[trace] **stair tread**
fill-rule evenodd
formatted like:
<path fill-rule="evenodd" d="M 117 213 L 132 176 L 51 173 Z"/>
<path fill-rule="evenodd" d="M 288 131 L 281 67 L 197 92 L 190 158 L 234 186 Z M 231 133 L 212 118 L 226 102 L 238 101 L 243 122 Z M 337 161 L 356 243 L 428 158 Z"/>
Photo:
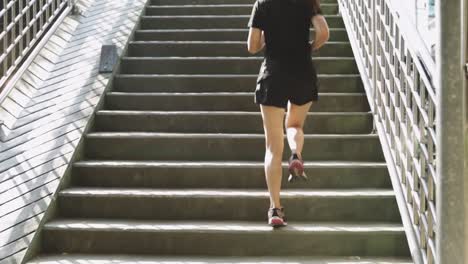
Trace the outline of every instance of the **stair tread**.
<path fill-rule="evenodd" d="M 245 221 L 198 221 L 176 220 L 164 221 L 150 220 L 130 220 L 108 219 L 56 219 L 45 224 L 44 228 L 51 230 L 84 230 L 127 231 L 144 231 L 148 232 L 167 231 L 191 231 L 198 232 L 215 231 L 234 232 L 270 232 L 275 229 L 267 225 L 263 222 Z M 322 232 L 327 233 L 333 232 L 344 233 L 374 233 L 378 232 L 387 233 L 400 233 L 405 231 L 401 223 L 370 223 L 366 222 L 360 223 L 338 222 L 295 222 L 295 223 L 275 231 L 309 233 L 318 233 Z"/>
<path fill-rule="evenodd" d="M 96 138 L 129 137 L 152 138 L 240 138 L 264 138 L 264 134 L 243 134 L 221 133 L 171 133 L 149 132 L 91 132 L 86 135 L 86 137 L 91 138 Z M 350 139 L 369 138 L 378 138 L 378 135 L 374 134 L 307 134 L 303 137 L 308 138 L 346 138 Z"/>
<path fill-rule="evenodd" d="M 126 56 L 121 59 L 126 60 L 188 60 L 192 61 L 213 60 L 250 60 L 259 61 L 264 59 L 264 57 L 258 56 L 250 56 L 246 57 L 236 56 L 213 56 L 207 57 L 209 56 L 191 57 L 187 56 L 187 57 L 174 56 L 156 57 L 150 57 L 152 56 L 146 57 L 130 56 Z M 314 57 L 313 59 L 314 61 L 325 60 L 345 60 L 354 61 L 355 59 L 354 57 L 340 56 L 330 56 L 326 57 Z"/>
<path fill-rule="evenodd" d="M 252 8 L 252 4 L 183 4 L 177 5 L 179 4 L 171 5 L 157 5 L 151 4 L 147 7 L 150 8 L 178 8 L 197 7 L 248 7 Z M 336 3 L 321 3 L 321 7 L 328 6 L 338 6 L 338 4 Z"/>
<path fill-rule="evenodd" d="M 245 41 L 203 41 L 183 40 L 177 40 L 179 41 L 171 40 L 147 40 L 149 41 L 143 40 L 136 40 L 132 41 L 129 41 L 129 44 L 241 44 L 245 45 Z M 350 41 L 329 41 L 328 40 L 327 45 L 340 44 L 346 44 L 350 45 Z"/>
<path fill-rule="evenodd" d="M 252 77 L 254 78 L 258 76 L 257 74 L 140 74 L 132 73 L 134 74 L 125 73 L 121 73 L 116 75 L 116 77 L 123 77 L 154 78 L 156 77 L 161 78 L 185 78 L 183 77 L 191 78 L 195 77 L 204 78 L 210 78 L 230 77 L 234 78 L 245 77 Z M 361 75 L 357 74 L 318 74 L 318 78 L 345 78 L 354 77 L 358 78 Z"/>
<path fill-rule="evenodd" d="M 249 28 L 213 28 L 193 29 L 186 29 L 183 28 L 179 29 L 137 29 L 136 32 L 150 32 L 148 33 L 155 32 L 204 32 L 223 31 L 243 31 L 247 32 Z M 329 28 L 330 31 L 346 31 L 346 29 L 344 28 Z"/>
<path fill-rule="evenodd" d="M 74 163 L 74 166 L 86 167 L 88 166 L 93 167 L 97 166 L 106 167 L 112 167 L 116 166 L 123 167 L 133 167 L 137 166 L 152 167 L 224 167 L 228 166 L 233 167 L 251 167 L 255 168 L 264 166 L 264 162 L 232 161 L 199 162 L 183 161 L 132 161 L 118 160 L 114 161 L 110 160 L 82 160 Z M 319 167 L 341 167 L 348 168 L 359 167 L 386 168 L 386 162 L 369 162 L 347 161 L 305 161 L 304 164 L 306 168 Z M 287 162 L 283 162 L 282 165 L 287 167 Z"/>
<path fill-rule="evenodd" d="M 207 198 L 212 197 L 218 198 L 227 197 L 268 197 L 268 191 L 257 189 L 197 189 L 175 189 L 137 188 L 107 188 L 85 187 L 72 187 L 59 192 L 61 196 L 111 196 L 152 197 L 203 197 Z M 333 198 L 344 197 L 364 197 L 375 198 L 382 197 L 386 198 L 390 197 L 394 198 L 394 193 L 393 189 L 327 189 L 295 189 L 293 190 L 282 190 L 281 194 L 283 198 L 294 197 L 294 198 L 303 197 L 329 197 Z"/>
<path fill-rule="evenodd" d="M 137 29 L 136 32 L 137 34 L 150 33 L 205 33 L 217 33 L 221 32 L 228 33 L 234 33 L 243 32 L 247 33 L 249 29 L 237 28 L 210 28 L 190 29 L 186 29 L 182 28 L 176 29 L 170 28 L 168 29 Z M 335 33 L 342 32 L 344 33 L 346 30 L 343 28 L 329 28 L 330 33 L 337 32 Z M 314 32 L 313 28 L 311 31 Z"/>
<path fill-rule="evenodd" d="M 107 115 L 192 115 L 196 116 L 201 115 L 260 115 L 260 112 L 238 111 L 166 111 L 144 110 L 99 110 L 96 114 Z M 322 116 L 327 116 L 331 115 L 335 116 L 339 115 L 344 116 L 349 116 L 362 115 L 367 116 L 372 114 L 369 112 L 312 112 L 307 115 Z"/>
<path fill-rule="evenodd" d="M 156 5 L 160 4 L 162 5 L 193 4 L 249 4 L 251 5 L 255 2 L 251 0 L 243 0 L 245 1 L 237 0 L 232 0 L 228 1 L 224 0 L 223 1 L 215 0 L 204 1 L 196 0 L 185 1 L 175 0 L 177 1 L 171 0 L 153 0 L 149 2 L 151 3 L 149 4 Z M 321 3 L 324 4 L 338 4 L 337 0 L 322 0 Z"/>
<path fill-rule="evenodd" d="M 93 132 L 86 135 L 85 140 L 87 147 L 83 156 L 88 159 L 135 160 L 189 160 L 196 161 L 229 160 L 264 161 L 264 156 L 263 152 L 265 136 L 262 132 L 246 133 L 241 131 L 237 134 L 227 133 L 194 133 L 143 132 L 125 132 Z M 370 161 L 384 161 L 378 135 L 365 133 L 350 134 L 311 134 L 307 133 L 304 137 L 305 143 L 315 145 L 315 148 L 305 149 L 303 155 L 310 160 L 335 160 Z M 290 157 L 285 151 L 282 156 L 285 160 Z"/>
<path fill-rule="evenodd" d="M 207 264 L 211 263 L 224 264 L 249 264 L 258 263 L 281 264 L 289 263 L 300 264 L 328 264 L 332 263 L 337 264 L 369 264 L 373 263 L 378 264 L 408 264 L 413 263 L 410 258 L 382 257 L 360 257 L 354 256 L 346 257 L 294 256 L 276 257 L 272 256 L 250 257 L 235 257 L 231 256 L 227 257 L 199 256 L 164 256 L 120 255 L 99 255 L 77 254 L 68 254 L 66 255 L 41 255 L 26 263 L 33 264 L 45 264 L 58 263 L 81 264 L 91 263 L 96 264 L 104 264 L 111 263 L 115 264 L 124 263 L 173 264 Z"/>
<path fill-rule="evenodd" d="M 249 133 L 240 134 L 230 133 L 175 133 L 153 132 L 91 132 L 86 135 L 91 137 L 98 136 L 125 136 L 160 137 L 184 137 L 186 136 L 203 138 L 216 137 L 221 138 L 225 137 L 246 138 L 263 138 L 265 134 Z M 334 138 L 338 137 L 347 138 L 378 138 L 378 134 L 310 134 L 304 136 L 307 138 Z"/>
<path fill-rule="evenodd" d="M 250 15 L 144 15 L 140 17 L 143 19 L 152 18 L 202 18 L 250 18 Z M 322 15 L 326 18 L 341 18 L 341 16 L 340 15 L 328 14 L 324 14 L 326 15 Z"/>
<path fill-rule="evenodd" d="M 181 97 L 188 96 L 192 97 L 211 96 L 219 96 L 223 95 L 228 96 L 251 96 L 255 92 L 186 92 L 182 93 L 162 92 L 140 92 L 136 93 L 132 92 L 108 92 L 107 95 L 133 96 L 139 97 L 154 96 L 162 96 Z M 332 96 L 339 97 L 337 96 L 346 97 L 353 96 L 358 97 L 362 97 L 367 95 L 364 93 L 318 93 L 322 96 L 328 96 L 328 97 Z"/>

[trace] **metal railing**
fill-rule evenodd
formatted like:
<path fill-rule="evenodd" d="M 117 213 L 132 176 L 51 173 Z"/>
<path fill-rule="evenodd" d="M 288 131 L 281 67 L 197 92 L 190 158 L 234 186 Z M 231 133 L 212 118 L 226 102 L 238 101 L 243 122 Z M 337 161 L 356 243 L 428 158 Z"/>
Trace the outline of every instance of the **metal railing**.
<path fill-rule="evenodd" d="M 56 19 L 62 14 L 67 7 L 71 6 L 72 0 L 0 0 L 0 29 L 2 30 L 0 36 L 0 90 L 4 86 L 6 82 L 18 68 L 35 45 L 53 24 Z"/>
<path fill-rule="evenodd" d="M 441 93 L 449 93 L 448 85 L 454 85 L 441 82 L 440 71 L 423 45 L 414 25 L 400 17 L 390 0 L 338 0 L 358 66 L 374 116 L 375 129 L 381 140 L 407 235 L 412 256 L 415 263 L 434 263 L 461 264 L 464 253 L 463 248 L 466 242 L 463 225 L 456 222 L 464 222 L 463 189 L 463 166 L 456 171 L 452 165 L 456 162 L 463 165 L 463 147 L 464 141 L 462 121 L 452 119 L 451 125 L 446 122 L 444 116 L 450 116 L 449 111 L 456 111 L 464 117 L 466 111 L 461 104 L 463 99 L 458 99 L 454 105 L 447 106 L 449 98 L 456 94 L 442 96 Z M 451 77 L 456 79 L 455 83 L 460 84 L 461 60 L 451 55 L 452 65 L 446 65 L 458 70 Z M 455 129 L 462 130 L 458 132 L 461 148 L 448 144 L 446 138 L 453 140 Z M 460 49 L 460 36 L 455 36 L 449 41 L 454 49 Z M 457 14 L 454 5 L 449 14 L 459 18 L 462 0 L 457 0 L 459 7 Z M 461 34 L 459 23 L 453 30 L 453 34 Z M 458 96 L 466 97 L 466 91 L 461 93 L 453 87 L 452 92 L 457 91 Z M 447 126 L 458 125 L 451 131 Z M 450 252 L 439 252 L 451 247 Z M 438 58 L 443 62 L 447 58 L 440 56 Z M 443 243 L 451 241 L 449 245 L 442 247 Z M 448 164 L 448 154 L 453 164 Z M 449 151 L 455 151 L 454 155 L 450 156 Z M 443 236 L 445 242 L 439 241 Z M 452 54 L 460 54 L 458 50 Z M 456 192 L 449 195 L 450 190 Z M 462 157 L 454 158 L 457 154 Z M 445 123 L 441 123 L 442 116 Z M 458 236 L 453 235 L 458 232 Z"/>

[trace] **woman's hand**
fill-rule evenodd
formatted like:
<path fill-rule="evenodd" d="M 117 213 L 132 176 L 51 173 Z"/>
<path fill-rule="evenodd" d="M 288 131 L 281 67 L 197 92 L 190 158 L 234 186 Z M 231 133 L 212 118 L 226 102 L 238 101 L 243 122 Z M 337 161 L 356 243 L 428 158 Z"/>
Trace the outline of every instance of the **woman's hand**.
<path fill-rule="evenodd" d="M 312 23 L 314 27 L 315 31 L 315 37 L 311 45 L 313 51 L 315 51 L 322 47 L 329 39 L 329 28 L 325 18 L 323 15 L 317 15 L 312 18 Z"/>

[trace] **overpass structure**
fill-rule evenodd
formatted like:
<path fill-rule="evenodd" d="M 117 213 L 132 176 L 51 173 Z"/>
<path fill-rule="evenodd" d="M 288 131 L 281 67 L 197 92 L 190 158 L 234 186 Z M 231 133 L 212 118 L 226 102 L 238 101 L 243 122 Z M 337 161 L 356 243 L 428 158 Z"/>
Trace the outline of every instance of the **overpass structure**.
<path fill-rule="evenodd" d="M 284 182 L 283 198 L 292 224 L 283 230 L 273 230 L 264 224 L 268 202 L 263 173 L 264 138 L 259 110 L 252 101 L 261 55 L 249 55 L 246 50 L 247 22 L 254 0 L 3 0 L 0 15 L 2 31 L 0 35 L 0 121 L 0 263 L 330 263 L 468 263 L 466 216 L 467 208 L 467 110 L 466 67 L 467 7 L 465 0 L 436 3 L 437 39 L 434 56 L 426 49 L 413 23 L 389 0 L 321 0 L 322 8 L 331 29 L 330 42 L 314 55 L 321 85 L 320 100 L 308 115 L 305 157 L 310 181 L 291 185 Z M 111 62 L 102 51 L 103 46 L 116 48 L 118 58 L 111 72 L 100 72 L 100 63 Z"/>

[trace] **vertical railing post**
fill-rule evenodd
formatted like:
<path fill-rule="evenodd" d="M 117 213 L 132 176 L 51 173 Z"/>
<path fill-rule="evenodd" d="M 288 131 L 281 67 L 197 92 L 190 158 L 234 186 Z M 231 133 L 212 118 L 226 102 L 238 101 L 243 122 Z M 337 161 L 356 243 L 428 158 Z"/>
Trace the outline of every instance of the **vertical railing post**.
<path fill-rule="evenodd" d="M 0 55 L 8 55 L 7 50 L 9 45 L 8 44 L 8 38 L 7 29 L 8 25 L 7 14 L 7 6 L 8 2 L 7 0 L 3 0 L 3 7 L 6 12 L 3 15 L 3 29 L 2 29 L 4 33 L 3 40 L 3 54 Z M 3 63 L 2 67 L 2 71 L 1 73 L 3 77 L 6 73 L 8 69 L 8 58 L 6 57 L 2 63 Z"/>
<path fill-rule="evenodd" d="M 373 122 L 373 133 L 377 133 L 377 131 L 376 122 L 380 122 L 379 117 L 377 109 L 377 60 L 376 46 L 377 48 L 376 41 L 377 43 L 376 34 L 376 17 L 377 19 L 376 10 L 376 1 L 378 0 L 371 0 L 372 2 L 371 6 L 372 18 L 372 23 L 371 27 L 372 35 L 372 41 L 371 45 L 372 55 L 372 77 L 371 75 L 372 81 L 372 87 L 373 91 L 372 98 L 373 98 L 372 103 L 372 110 L 374 115 Z"/>
<path fill-rule="evenodd" d="M 463 55 L 465 66 L 465 77 L 463 87 L 465 93 L 464 96 L 465 101 L 464 104 L 465 108 L 464 109 L 464 137 L 465 148 L 464 163 L 464 172 L 463 176 L 465 180 L 464 185 L 464 191 L 468 190 L 468 127 L 468 0 L 463 0 L 463 5 L 462 9 L 463 15 L 462 17 L 463 33 L 462 35 L 463 39 L 462 43 Z M 465 199 L 464 203 L 465 207 L 464 209 L 465 215 L 465 223 L 468 219 L 468 199 Z M 468 254 L 467 250 L 468 244 L 466 241 L 464 246 L 465 250 L 465 256 L 464 263 L 468 263 Z M 465 225 L 465 241 L 468 235 L 468 227 Z"/>
<path fill-rule="evenodd" d="M 438 264 L 465 264 L 465 248 L 468 244 L 468 238 L 465 231 L 468 224 L 465 217 L 465 204 L 468 200 L 465 197 L 465 181 L 468 181 L 467 171 L 464 167 L 466 163 L 465 148 L 466 144 L 466 109 L 465 68 L 464 44 L 462 44 L 464 37 L 463 0 L 452 0 L 448 1 L 437 1 L 437 24 L 438 36 L 436 60 L 437 70 L 437 120 L 437 190 L 436 205 L 437 209 L 436 256 Z"/>

